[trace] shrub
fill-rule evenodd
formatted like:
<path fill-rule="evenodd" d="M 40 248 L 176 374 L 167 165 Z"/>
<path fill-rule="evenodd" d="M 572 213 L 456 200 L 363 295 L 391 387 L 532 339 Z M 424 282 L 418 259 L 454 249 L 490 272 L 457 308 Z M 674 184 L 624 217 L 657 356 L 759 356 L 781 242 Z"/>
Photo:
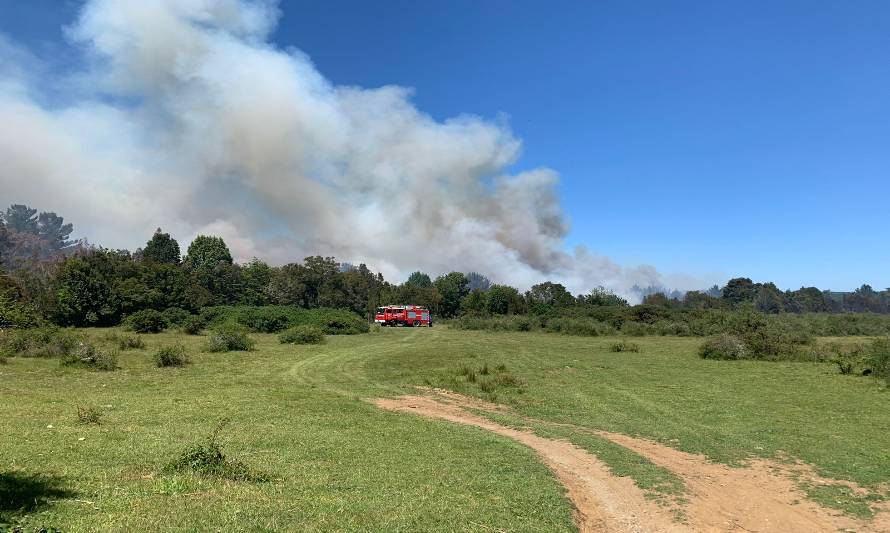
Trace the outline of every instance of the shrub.
<path fill-rule="evenodd" d="M 581 317 L 577 318 L 563 317 L 555 317 L 547 320 L 545 328 L 549 332 L 580 336 L 595 336 L 606 335 L 614 333 L 614 329 L 607 324 L 591 318 Z"/>
<path fill-rule="evenodd" d="M 642 350 L 639 345 L 631 342 L 621 341 L 621 342 L 610 344 L 610 352 L 633 352 L 638 353 Z"/>
<path fill-rule="evenodd" d="M 11 331 L 4 339 L 2 350 L 8 355 L 17 355 L 25 357 L 64 357 L 69 355 L 79 347 L 83 340 L 82 335 L 72 330 L 59 328 L 55 326 L 45 326 L 45 327 Z"/>
<path fill-rule="evenodd" d="M 839 372 L 843 375 L 848 375 L 853 373 L 854 369 L 854 364 L 852 361 L 837 359 L 839 360 L 835 360 L 835 364 L 837 365 Z"/>
<path fill-rule="evenodd" d="M 118 346 L 120 350 L 137 349 L 143 349 L 147 346 L 144 341 L 141 337 L 134 335 L 127 335 L 117 339 Z"/>
<path fill-rule="evenodd" d="M 246 328 L 237 324 L 229 323 L 218 326 L 211 331 L 208 337 L 207 351 L 212 352 L 247 351 L 254 349 L 255 341 L 251 339 Z"/>
<path fill-rule="evenodd" d="M 8 360 L 6 357 L 0 356 L 0 365 L 6 365 L 8 364 Z"/>
<path fill-rule="evenodd" d="M 63 358 L 62 363 L 63 365 L 84 367 L 92 370 L 105 371 L 117 370 L 117 353 L 101 350 L 89 343 L 81 343 L 76 350 Z"/>
<path fill-rule="evenodd" d="M 324 342 L 325 338 L 324 332 L 318 326 L 302 325 L 290 328 L 279 335 L 279 339 L 282 344 L 319 344 Z"/>
<path fill-rule="evenodd" d="M 222 420 L 209 438 L 204 442 L 192 445 L 187 448 L 173 461 L 167 466 L 167 470 L 177 472 L 190 471 L 202 476 L 218 478 L 236 481 L 262 482 L 269 480 L 268 476 L 253 469 L 244 463 L 226 457 L 218 441 L 219 434 L 228 421 Z"/>
<path fill-rule="evenodd" d="M 748 355 L 748 351 L 744 343 L 739 338 L 732 335 L 724 334 L 708 340 L 700 347 L 699 352 L 700 357 L 704 359 L 717 359 L 730 360 L 745 359 Z"/>
<path fill-rule="evenodd" d="M 128 326 L 134 331 L 140 333 L 157 333 L 162 331 L 168 327 L 168 322 L 163 314 L 155 310 L 149 309 L 145 309 L 132 314 L 128 317 L 127 322 Z"/>
<path fill-rule="evenodd" d="M 96 425 L 100 424 L 100 420 L 102 413 L 99 409 L 92 407 L 78 406 L 76 415 L 78 422 L 85 424 L 92 424 Z"/>
<path fill-rule="evenodd" d="M 890 387 L 890 339 L 880 339 L 874 341 L 870 347 L 868 356 L 866 358 L 866 364 L 868 373 L 885 381 Z"/>
<path fill-rule="evenodd" d="M 192 315 L 194 316 L 190 316 L 182 322 L 182 331 L 189 335 L 196 335 L 200 334 L 202 330 L 206 327 L 206 323 L 202 317 Z"/>
<path fill-rule="evenodd" d="M 170 307 L 163 311 L 162 315 L 170 326 L 179 326 L 187 319 L 192 316 L 188 311 L 177 307 Z"/>
<path fill-rule="evenodd" d="M 173 346 L 163 347 L 155 353 L 154 358 L 157 367 L 182 367 L 189 363 L 190 360 L 183 345 L 175 345 Z"/>
<path fill-rule="evenodd" d="M 202 308 L 201 315 L 209 325 L 233 321 L 254 331 L 268 333 L 280 332 L 290 327 L 301 325 L 312 325 L 320 327 L 325 334 L 332 335 L 367 333 L 371 328 L 365 319 L 349 311 L 323 308 L 307 310 L 291 306 L 242 306 L 238 307 L 226 306 Z"/>

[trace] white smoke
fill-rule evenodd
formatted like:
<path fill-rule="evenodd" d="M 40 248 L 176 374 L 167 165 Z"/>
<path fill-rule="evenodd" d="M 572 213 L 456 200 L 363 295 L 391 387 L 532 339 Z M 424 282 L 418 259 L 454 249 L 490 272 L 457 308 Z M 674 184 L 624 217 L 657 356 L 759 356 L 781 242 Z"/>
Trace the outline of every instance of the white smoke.
<path fill-rule="evenodd" d="M 413 106 L 409 89 L 393 86 L 371 89 L 332 86 L 302 53 L 277 49 L 266 41 L 280 14 L 274 1 L 221 0 L 89 0 L 67 35 L 89 60 L 89 69 L 54 83 L 61 86 L 68 98 L 46 98 L 46 74 L 35 71 L 39 61 L 7 41 L 0 40 L 0 187 L 0 202 L 25 202 L 63 215 L 94 241 L 107 246 L 133 248 L 142 244 L 159 224 L 185 242 L 199 233 L 221 234 L 241 261 L 255 255 L 280 264 L 312 254 L 333 255 L 342 260 L 364 262 L 394 280 L 417 268 L 433 274 L 455 270 L 483 272 L 496 281 L 525 287 L 545 279 L 559 280 L 578 293 L 601 284 L 626 294 L 630 286 L 669 284 L 651 267 L 628 269 L 581 249 L 569 254 L 562 250 L 568 227 L 555 192 L 558 174 L 545 168 L 509 175 L 504 170 L 518 159 L 521 146 L 506 124 L 463 115 L 439 123 Z"/>

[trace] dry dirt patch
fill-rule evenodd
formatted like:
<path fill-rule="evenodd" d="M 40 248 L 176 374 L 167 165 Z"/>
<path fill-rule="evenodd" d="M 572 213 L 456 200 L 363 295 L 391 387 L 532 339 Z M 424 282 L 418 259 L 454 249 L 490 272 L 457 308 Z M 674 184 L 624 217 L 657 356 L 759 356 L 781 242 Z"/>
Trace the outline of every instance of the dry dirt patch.
<path fill-rule="evenodd" d="M 684 521 L 678 522 L 674 513 L 648 499 L 630 478 L 613 476 L 605 464 L 591 454 L 565 441 L 540 437 L 532 432 L 503 426 L 468 410 L 503 411 L 504 407 L 439 389 L 422 389 L 426 394 L 374 400 L 375 405 L 388 410 L 406 412 L 476 427 L 510 438 L 533 449 L 564 486 L 576 510 L 575 517 L 581 532 L 605 531 L 632 532 L 701 531 L 710 532 L 734 531 L 769 532 L 829 532 L 833 531 L 890 532 L 890 513 L 884 512 L 868 522 L 839 514 L 808 500 L 794 479 L 802 475 L 821 482 L 809 467 L 762 460 L 752 461 L 742 469 L 709 462 L 704 456 L 685 453 L 654 442 L 619 434 L 597 431 L 593 433 L 631 450 L 679 476 L 686 483 L 688 503 L 682 506 Z M 575 428 L 581 431 L 592 431 L 585 428 Z"/>

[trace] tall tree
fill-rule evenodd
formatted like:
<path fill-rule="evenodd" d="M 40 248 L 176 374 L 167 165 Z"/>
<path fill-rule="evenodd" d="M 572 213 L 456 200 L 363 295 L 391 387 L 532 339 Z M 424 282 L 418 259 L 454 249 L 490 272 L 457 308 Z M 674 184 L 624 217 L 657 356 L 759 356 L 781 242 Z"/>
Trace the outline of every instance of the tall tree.
<path fill-rule="evenodd" d="M 412 272 L 407 281 L 408 284 L 420 288 L 428 288 L 432 287 L 432 282 L 430 276 L 420 271 Z"/>
<path fill-rule="evenodd" d="M 69 239 L 73 230 L 73 224 L 69 223 L 64 223 L 64 218 L 59 216 L 53 212 L 43 212 L 38 215 L 36 231 L 38 235 L 48 245 L 50 252 L 55 252 L 64 250 L 73 246 L 77 243 Z"/>
<path fill-rule="evenodd" d="M 192 267 L 210 266 L 214 266 L 220 263 L 232 264 L 233 260 L 230 251 L 222 238 L 213 236 L 199 235 L 195 239 L 189 246 L 185 260 L 186 264 Z"/>
<path fill-rule="evenodd" d="M 460 309 L 461 300 L 469 293 L 468 286 L 468 281 L 465 275 L 459 272 L 451 272 L 451 273 L 437 277 L 434 284 L 441 298 L 440 313 L 443 317 L 447 318 L 457 315 Z"/>
<path fill-rule="evenodd" d="M 169 233 L 163 233 L 160 227 L 158 228 L 146 245 L 142 253 L 144 259 L 158 263 L 179 264 L 180 260 L 180 248 L 178 242 L 171 237 Z"/>
<path fill-rule="evenodd" d="M 537 314 L 545 314 L 555 307 L 568 307 L 575 304 L 575 299 L 562 284 L 547 281 L 533 286 L 525 295 L 530 311 Z"/>
<path fill-rule="evenodd" d="M 468 272 L 466 276 L 468 283 L 468 290 L 472 292 L 476 290 L 483 291 L 487 291 L 491 287 L 492 283 L 490 279 L 484 275 L 477 272 Z"/>
<path fill-rule="evenodd" d="M 15 232 L 22 233 L 37 234 L 38 221 L 37 210 L 21 204 L 12 204 L 6 211 L 4 218 L 4 222 L 7 228 Z"/>

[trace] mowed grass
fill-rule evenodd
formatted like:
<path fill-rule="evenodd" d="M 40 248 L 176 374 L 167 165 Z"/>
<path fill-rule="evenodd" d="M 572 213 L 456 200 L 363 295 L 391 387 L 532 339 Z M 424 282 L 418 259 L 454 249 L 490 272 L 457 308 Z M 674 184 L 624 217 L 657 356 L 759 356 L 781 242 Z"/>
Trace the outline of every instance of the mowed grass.
<path fill-rule="evenodd" d="M 885 484 L 890 480 L 890 396 L 874 379 L 842 375 L 830 364 L 705 361 L 695 355 L 701 339 L 639 338 L 640 352 L 611 352 L 611 338 L 582 338 L 548 334 L 459 331 L 440 328 L 384 329 L 364 336 L 330 337 L 325 345 L 280 345 L 274 335 L 259 335 L 255 352 L 200 353 L 203 338 L 173 334 L 143 335 L 148 349 L 122 351 L 117 372 L 96 372 L 61 366 L 57 360 L 11 358 L 0 370 L 0 400 L 5 408 L 0 426 L 0 517 L 73 530 L 412 530 L 439 531 L 500 529 L 522 531 L 572 530 L 571 508 L 558 484 L 529 449 L 481 430 L 375 409 L 365 399 L 415 392 L 415 385 L 443 386 L 511 405 L 517 414 L 548 422 L 535 430 L 569 440 L 598 454 L 619 475 L 630 475 L 645 489 L 682 495 L 676 479 L 633 454 L 618 450 L 598 439 L 569 434 L 557 424 L 571 424 L 650 438 L 727 463 L 738 463 L 751 456 L 799 458 L 812 464 L 826 477 L 857 482 L 873 490 L 870 501 L 887 497 Z M 187 445 L 204 440 L 223 417 L 231 420 L 220 437 L 225 453 L 271 477 L 264 483 L 226 481 L 164 471 Z M 182 368 L 157 368 L 151 356 L 160 346 L 184 343 L 193 363 Z M 99 425 L 78 421 L 78 407 L 101 409 Z M 36 505 L 2 497 L 25 492 Z M 106 332 L 90 331 L 98 339 Z"/>

